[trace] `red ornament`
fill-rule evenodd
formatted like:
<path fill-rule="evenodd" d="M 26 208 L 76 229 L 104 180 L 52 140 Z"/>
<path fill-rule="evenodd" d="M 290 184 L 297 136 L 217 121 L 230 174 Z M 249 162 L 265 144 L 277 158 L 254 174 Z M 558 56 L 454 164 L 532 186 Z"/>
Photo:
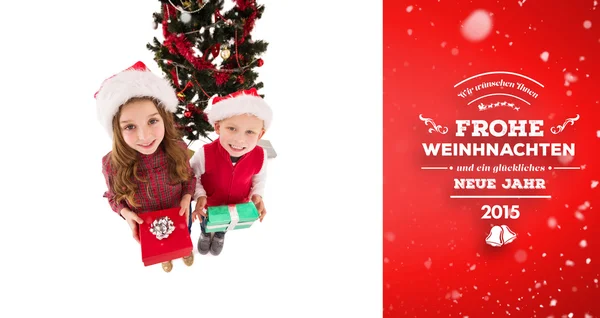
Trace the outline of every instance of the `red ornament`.
<path fill-rule="evenodd" d="M 241 84 L 243 84 L 245 81 L 245 77 L 244 79 L 243 75 L 239 75 L 237 78 L 237 81 Z"/>
<path fill-rule="evenodd" d="M 187 105 L 187 110 L 191 112 L 195 111 L 195 105 L 190 103 L 190 104 Z"/>
<path fill-rule="evenodd" d="M 190 111 L 186 111 L 185 113 L 184 111 L 184 115 L 186 118 L 190 118 L 192 115 L 192 113 Z"/>
<path fill-rule="evenodd" d="M 212 49 L 212 54 L 214 59 L 215 58 L 219 55 L 220 49 L 220 44 L 215 44 Z"/>
<path fill-rule="evenodd" d="M 257 66 L 259 67 L 263 66 L 264 62 L 263 59 L 258 59 L 257 62 Z"/>

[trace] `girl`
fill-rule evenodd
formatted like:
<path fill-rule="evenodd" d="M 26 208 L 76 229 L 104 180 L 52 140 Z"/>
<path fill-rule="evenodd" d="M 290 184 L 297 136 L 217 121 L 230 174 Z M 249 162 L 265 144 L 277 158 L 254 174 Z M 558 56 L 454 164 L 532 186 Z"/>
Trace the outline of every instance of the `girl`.
<path fill-rule="evenodd" d="M 151 73 L 142 62 L 138 62 L 131 67 L 104 81 L 96 96 L 98 118 L 113 142 L 112 150 L 102 158 L 102 169 L 108 189 L 104 194 L 114 212 L 118 213 L 130 226 L 134 239 L 139 242 L 138 226 L 143 221 L 137 214 L 181 206 L 180 215 L 185 215 L 188 220 L 188 231 L 192 231 L 189 212 L 191 198 L 195 190 L 196 179 L 191 169 L 186 145 L 175 127 L 173 115 L 178 104 L 176 93 L 168 81 Z M 170 272 L 172 268 L 172 261 L 162 263 L 162 267 L 165 272 Z M 193 252 L 189 256 L 182 258 L 187 266 L 193 265 Z"/>

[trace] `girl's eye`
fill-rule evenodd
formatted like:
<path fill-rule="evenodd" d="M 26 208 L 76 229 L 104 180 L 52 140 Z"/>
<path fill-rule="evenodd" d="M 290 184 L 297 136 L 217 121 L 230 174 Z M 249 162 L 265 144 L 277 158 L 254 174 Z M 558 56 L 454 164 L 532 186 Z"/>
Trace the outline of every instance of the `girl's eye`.
<path fill-rule="evenodd" d="M 227 129 L 231 131 L 235 131 L 235 128 L 233 127 L 228 127 Z"/>
<path fill-rule="evenodd" d="M 135 128 L 135 126 L 133 125 L 128 125 L 123 128 L 126 130 L 131 130 Z"/>
<path fill-rule="evenodd" d="M 150 122 L 150 124 L 154 124 L 158 122 L 158 120 L 156 119 L 151 119 Z"/>

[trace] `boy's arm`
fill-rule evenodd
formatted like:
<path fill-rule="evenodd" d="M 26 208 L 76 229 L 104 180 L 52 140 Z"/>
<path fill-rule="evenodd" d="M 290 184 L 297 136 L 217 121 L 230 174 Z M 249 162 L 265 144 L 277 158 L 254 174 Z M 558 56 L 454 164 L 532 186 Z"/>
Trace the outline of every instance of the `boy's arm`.
<path fill-rule="evenodd" d="M 263 153 L 264 157 L 262 166 L 258 174 L 254 175 L 252 178 L 252 188 L 250 198 L 254 195 L 259 195 L 264 198 L 264 193 L 266 184 L 267 172 L 267 151 L 263 147 Z"/>
<path fill-rule="evenodd" d="M 197 201 L 198 197 L 202 196 L 206 196 L 206 192 L 202 185 L 201 180 L 201 176 L 205 171 L 205 162 L 204 147 L 200 147 L 194 154 L 190 160 L 190 164 L 196 179 L 195 190 L 192 197 L 193 201 Z"/>

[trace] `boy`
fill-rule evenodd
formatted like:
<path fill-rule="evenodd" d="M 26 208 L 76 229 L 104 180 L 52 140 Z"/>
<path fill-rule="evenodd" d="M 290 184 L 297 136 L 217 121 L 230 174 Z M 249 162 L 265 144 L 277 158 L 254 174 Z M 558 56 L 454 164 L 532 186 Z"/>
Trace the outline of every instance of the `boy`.
<path fill-rule="evenodd" d="M 215 97 L 212 101 L 212 108 L 208 115 L 209 122 L 213 125 L 219 138 L 212 142 L 201 147 L 191 158 L 190 163 L 197 179 L 196 189 L 193 198 L 196 204 L 192 217 L 201 221 L 201 233 L 198 243 L 198 250 L 200 254 L 205 255 L 210 251 L 212 255 L 219 255 L 223 249 L 225 232 L 216 232 L 211 240 L 211 234 L 206 232 L 207 215 L 203 210 L 208 207 L 243 203 L 251 201 L 256 205 L 261 223 L 266 213 L 262 199 L 265 187 L 267 156 L 266 150 L 256 144 L 272 123 L 272 110 L 258 94 L 255 88 L 244 90 L 222 97 Z"/>

